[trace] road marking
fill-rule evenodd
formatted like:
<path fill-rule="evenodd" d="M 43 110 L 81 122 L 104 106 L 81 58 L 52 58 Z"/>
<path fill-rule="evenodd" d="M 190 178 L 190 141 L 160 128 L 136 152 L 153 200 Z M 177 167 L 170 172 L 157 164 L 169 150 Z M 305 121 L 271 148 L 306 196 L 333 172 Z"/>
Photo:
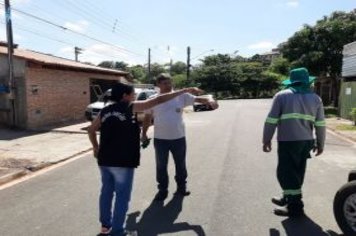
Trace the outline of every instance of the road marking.
<path fill-rule="evenodd" d="M 0 191 L 8 188 L 13 186 L 31 179 L 43 174 L 44 174 L 58 168 L 75 161 L 83 157 L 84 156 L 88 155 L 89 151 L 90 153 L 91 151 L 92 150 L 85 152 L 78 155 L 62 162 L 50 166 L 32 173 L 30 173 L 24 176 L 14 180 L 8 183 L 4 184 L 0 186 Z"/>

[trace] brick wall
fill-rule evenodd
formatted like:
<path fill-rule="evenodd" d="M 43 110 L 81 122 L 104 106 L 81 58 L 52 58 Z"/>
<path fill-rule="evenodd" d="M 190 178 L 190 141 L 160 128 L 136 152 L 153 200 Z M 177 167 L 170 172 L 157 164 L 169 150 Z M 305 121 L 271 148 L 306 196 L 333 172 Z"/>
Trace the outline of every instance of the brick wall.
<path fill-rule="evenodd" d="M 84 112 L 86 107 L 90 102 L 90 87 L 89 89 L 90 78 L 111 79 L 109 80 L 117 79 L 117 77 L 113 76 L 102 75 L 89 73 L 37 68 L 27 68 L 26 77 L 26 89 L 27 111 L 27 128 L 38 128 L 50 125 L 54 125 L 72 121 L 84 120 Z"/>

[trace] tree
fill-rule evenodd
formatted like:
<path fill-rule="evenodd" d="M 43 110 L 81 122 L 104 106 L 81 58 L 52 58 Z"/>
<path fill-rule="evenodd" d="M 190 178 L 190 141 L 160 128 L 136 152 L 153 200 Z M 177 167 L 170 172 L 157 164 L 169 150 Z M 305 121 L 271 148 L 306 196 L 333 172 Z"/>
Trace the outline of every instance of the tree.
<path fill-rule="evenodd" d="M 182 88 L 187 86 L 187 79 L 185 74 L 175 74 L 177 75 L 173 75 L 172 80 L 175 88 Z"/>
<path fill-rule="evenodd" d="M 179 74 L 184 74 L 186 71 L 186 63 L 179 61 L 172 64 L 171 70 L 170 68 L 171 74 L 173 76 Z"/>
<path fill-rule="evenodd" d="M 155 78 L 156 77 L 160 74 L 162 73 L 166 73 L 167 72 L 163 65 L 161 65 L 157 63 L 153 63 L 151 66 L 151 78 Z"/>
<path fill-rule="evenodd" d="M 289 61 L 287 59 L 280 56 L 280 57 L 275 58 L 272 62 L 269 68 L 269 71 L 282 75 L 288 75 L 288 74 L 290 70 L 291 65 Z"/>
<path fill-rule="evenodd" d="M 122 61 L 104 61 L 100 63 L 99 62 L 98 66 L 101 67 L 114 69 L 123 71 L 127 71 L 128 67 L 128 64 Z"/>
<path fill-rule="evenodd" d="M 356 9 L 348 13 L 344 12 L 333 12 L 330 16 L 326 16 L 317 22 L 315 26 L 306 25 L 299 31 L 294 34 L 281 48 L 283 56 L 290 61 L 293 67 L 303 66 L 308 68 L 311 73 L 317 76 L 324 75 L 331 77 L 333 85 L 333 96 L 334 104 L 336 107 L 338 102 L 337 79 L 341 75 L 343 46 L 356 40 Z"/>
<path fill-rule="evenodd" d="M 146 68 L 145 68 L 141 65 L 136 65 L 128 68 L 129 73 L 131 74 L 134 79 L 140 82 L 145 83 L 146 81 Z"/>
<path fill-rule="evenodd" d="M 218 94 L 223 94 L 226 96 L 235 96 L 249 98 L 253 98 L 270 96 L 279 88 L 280 80 L 280 75 L 272 72 L 266 73 L 267 69 L 267 66 L 260 62 L 248 62 L 245 60 L 234 60 L 227 54 L 219 54 L 213 55 L 207 57 L 202 60 L 203 64 L 198 67 L 193 71 L 192 78 L 201 85 L 202 88 L 208 91 Z"/>

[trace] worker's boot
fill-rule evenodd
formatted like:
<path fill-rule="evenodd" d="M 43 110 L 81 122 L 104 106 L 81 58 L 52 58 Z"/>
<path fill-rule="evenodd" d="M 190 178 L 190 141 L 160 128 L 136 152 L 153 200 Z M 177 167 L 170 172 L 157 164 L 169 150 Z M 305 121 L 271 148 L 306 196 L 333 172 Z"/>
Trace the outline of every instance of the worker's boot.
<path fill-rule="evenodd" d="M 304 204 L 302 200 L 302 195 L 295 195 L 287 198 L 287 206 L 282 208 L 276 208 L 273 213 L 279 216 L 294 217 L 301 217 L 305 215 L 304 212 Z"/>
<path fill-rule="evenodd" d="M 272 203 L 278 206 L 283 207 L 287 205 L 287 196 L 283 195 L 285 196 L 279 197 L 274 197 L 271 199 Z"/>

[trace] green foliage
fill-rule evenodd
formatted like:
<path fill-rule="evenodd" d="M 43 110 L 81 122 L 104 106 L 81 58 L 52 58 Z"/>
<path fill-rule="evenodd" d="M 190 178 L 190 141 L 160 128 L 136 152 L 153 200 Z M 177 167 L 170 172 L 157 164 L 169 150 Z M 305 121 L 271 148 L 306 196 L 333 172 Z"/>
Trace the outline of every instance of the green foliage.
<path fill-rule="evenodd" d="M 177 75 L 173 75 L 172 78 L 173 84 L 175 88 L 182 88 L 187 86 L 187 79 L 185 74 L 175 74 Z"/>
<path fill-rule="evenodd" d="M 342 62 L 342 54 L 343 46 L 356 40 L 356 9 L 348 13 L 344 12 L 335 12 L 328 16 L 318 21 L 315 26 L 306 25 L 299 31 L 294 34 L 281 48 L 285 58 L 292 62 L 292 67 L 302 66 L 307 67 L 312 74 L 317 75 L 324 75 L 339 76 L 341 72 Z"/>
<path fill-rule="evenodd" d="M 282 76 L 276 73 L 267 70 L 267 67 L 261 62 L 247 62 L 247 60 L 232 60 L 229 55 L 218 54 L 209 56 L 202 60 L 203 64 L 196 68 L 192 77 L 197 83 L 199 83 L 204 90 L 215 92 L 218 97 L 224 96 L 227 97 L 252 98 L 271 97 L 275 91 L 279 88 L 280 81 Z"/>
<path fill-rule="evenodd" d="M 147 69 L 145 68 L 141 65 L 136 65 L 128 68 L 129 73 L 131 74 L 134 79 L 140 82 L 144 83 L 146 79 Z"/>
<path fill-rule="evenodd" d="M 351 118 L 354 122 L 354 126 L 356 126 L 356 108 L 352 108 L 351 112 L 350 113 Z"/>
<path fill-rule="evenodd" d="M 328 107 L 324 107 L 324 111 L 325 115 L 327 118 L 336 117 L 338 116 L 338 109 L 336 107 L 330 106 L 326 106 Z"/>
<path fill-rule="evenodd" d="M 278 74 L 285 75 L 287 76 L 289 73 L 291 65 L 289 61 L 287 59 L 280 56 L 280 57 L 275 58 L 272 62 L 269 68 L 270 71 Z"/>
<path fill-rule="evenodd" d="M 176 62 L 172 65 L 171 70 L 170 68 L 171 74 L 172 76 L 180 74 L 184 74 L 186 71 L 187 70 L 186 63 L 179 61 L 177 62 Z"/>
<path fill-rule="evenodd" d="M 101 67 L 114 69 L 123 71 L 127 71 L 128 69 L 128 64 L 122 61 L 104 61 L 100 63 L 99 62 L 98 66 Z"/>
<path fill-rule="evenodd" d="M 160 74 L 162 73 L 166 73 L 167 72 L 163 65 L 161 65 L 157 63 L 153 63 L 151 66 L 151 74 L 150 72 L 151 78 L 155 78 L 156 77 Z"/>
<path fill-rule="evenodd" d="M 343 124 L 342 125 L 338 125 L 336 128 L 336 129 L 344 131 L 356 131 L 356 127 L 355 125 L 351 125 Z"/>

